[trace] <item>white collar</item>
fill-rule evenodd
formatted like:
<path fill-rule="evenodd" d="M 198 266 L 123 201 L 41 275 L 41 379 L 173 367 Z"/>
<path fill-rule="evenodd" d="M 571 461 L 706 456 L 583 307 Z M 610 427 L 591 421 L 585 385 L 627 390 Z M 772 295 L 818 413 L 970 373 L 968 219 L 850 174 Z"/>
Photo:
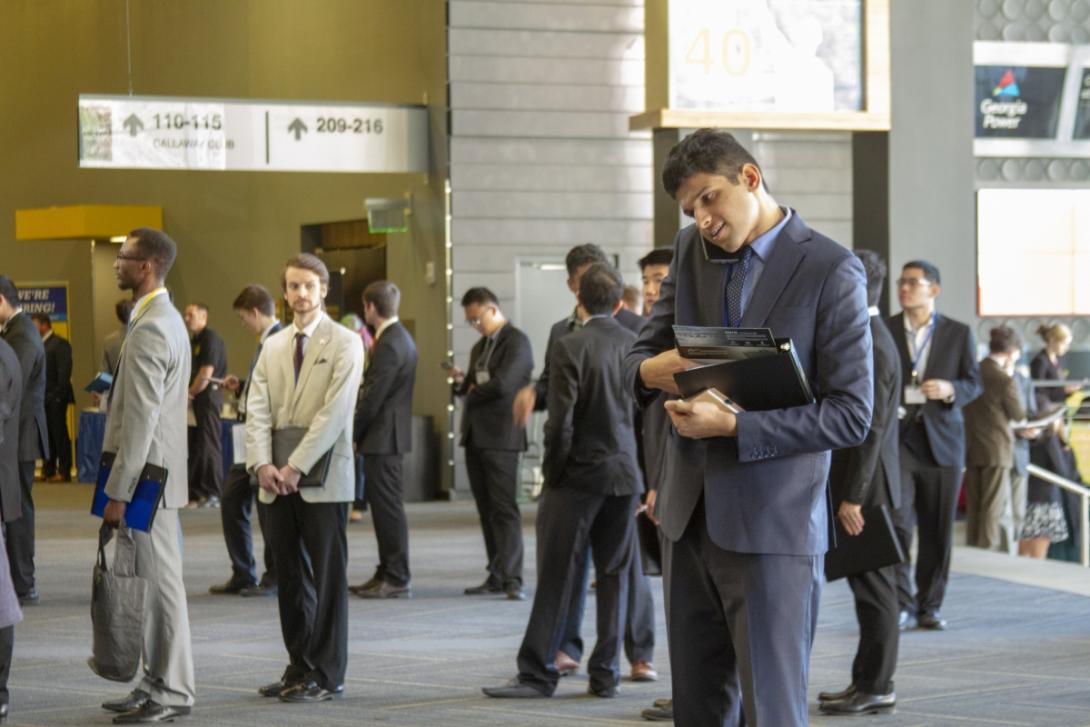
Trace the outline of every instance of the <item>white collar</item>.
<path fill-rule="evenodd" d="M 399 322 L 399 317 L 397 315 L 385 320 L 376 330 L 375 337 L 376 343 L 385 330 L 394 324 Z"/>
<path fill-rule="evenodd" d="M 43 343 L 53 336 L 53 332 L 51 329 L 46 331 L 46 332 L 42 337 L 42 339 Z"/>
<path fill-rule="evenodd" d="M 324 311 L 319 311 L 318 315 L 304 328 L 300 330 L 293 322 L 293 329 L 295 334 L 301 333 L 309 339 L 313 338 L 315 330 L 326 315 Z"/>
<path fill-rule="evenodd" d="M 274 319 L 272 323 L 260 334 L 259 338 L 259 342 L 263 344 L 271 334 L 273 329 L 274 328 L 281 323 L 278 319 Z"/>

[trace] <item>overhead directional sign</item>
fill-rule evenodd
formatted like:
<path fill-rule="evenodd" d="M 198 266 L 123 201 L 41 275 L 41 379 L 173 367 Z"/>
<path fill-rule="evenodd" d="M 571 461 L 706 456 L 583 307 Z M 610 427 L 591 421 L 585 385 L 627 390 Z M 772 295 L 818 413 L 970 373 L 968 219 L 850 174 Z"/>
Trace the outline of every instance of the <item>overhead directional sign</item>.
<path fill-rule="evenodd" d="M 79 163 L 82 168 L 142 168 L 157 169 L 387 173 L 428 171 L 427 109 L 417 106 L 342 104 L 313 104 L 216 99 L 83 95 L 79 97 Z"/>

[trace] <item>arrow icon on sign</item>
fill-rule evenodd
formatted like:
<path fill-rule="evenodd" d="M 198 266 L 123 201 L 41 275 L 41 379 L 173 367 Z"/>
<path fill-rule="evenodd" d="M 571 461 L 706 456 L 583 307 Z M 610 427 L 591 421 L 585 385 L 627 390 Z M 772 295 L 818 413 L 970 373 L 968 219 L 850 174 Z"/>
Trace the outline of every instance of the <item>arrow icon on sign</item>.
<path fill-rule="evenodd" d="M 293 133 L 296 141 L 300 141 L 302 133 L 308 132 L 307 126 L 297 116 L 288 127 L 288 131 Z"/>
<path fill-rule="evenodd" d="M 134 114 L 130 114 L 123 122 L 123 127 L 127 129 L 131 136 L 136 136 L 138 132 L 144 128 L 144 125 L 140 118 Z"/>

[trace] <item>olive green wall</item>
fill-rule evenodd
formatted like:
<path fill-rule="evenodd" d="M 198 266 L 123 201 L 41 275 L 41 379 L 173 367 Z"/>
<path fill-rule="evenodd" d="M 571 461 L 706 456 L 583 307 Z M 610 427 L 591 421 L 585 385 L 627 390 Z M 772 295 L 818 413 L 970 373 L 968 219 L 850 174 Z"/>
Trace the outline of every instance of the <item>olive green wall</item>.
<path fill-rule="evenodd" d="M 154 204 L 163 207 L 165 228 L 179 244 L 179 259 L 168 281 L 178 305 L 201 300 L 211 308 L 211 323 L 227 340 L 231 370 L 245 373 L 254 343 L 240 328 L 229 304 L 241 286 L 255 281 L 276 289 L 283 260 L 299 250 L 302 224 L 362 218 L 364 197 L 414 195 L 412 232 L 389 237 L 389 276 L 403 288 L 403 316 L 415 319 L 421 363 L 415 400 L 417 413 L 432 415 L 445 443 L 447 390 L 436 366 L 446 350 L 443 236 L 446 147 L 446 4 L 440 0 L 131 0 L 132 90 L 137 95 L 192 96 L 430 104 L 432 174 L 399 175 L 85 170 L 77 168 L 77 98 L 80 93 L 121 94 L 128 93 L 125 0 L 5 0 L 0 3 L 0 271 L 17 280 L 69 280 L 70 284 L 77 389 L 97 369 L 100 332 L 92 330 L 91 257 L 88 241 L 14 242 L 14 209 L 83 203 Z M 424 265 L 435 262 L 437 285 L 423 283 Z"/>

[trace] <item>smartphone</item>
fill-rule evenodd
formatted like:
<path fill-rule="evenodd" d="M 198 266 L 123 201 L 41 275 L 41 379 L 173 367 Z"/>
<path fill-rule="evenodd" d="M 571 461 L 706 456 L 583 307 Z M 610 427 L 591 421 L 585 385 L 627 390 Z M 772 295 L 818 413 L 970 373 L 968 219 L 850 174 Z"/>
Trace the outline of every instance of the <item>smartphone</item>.
<path fill-rule="evenodd" d="M 697 402 L 702 401 L 711 403 L 724 410 L 736 414 L 744 411 L 738 404 L 715 388 L 710 388 L 702 391 L 696 395 L 684 399 L 684 401 L 691 402 Z"/>

